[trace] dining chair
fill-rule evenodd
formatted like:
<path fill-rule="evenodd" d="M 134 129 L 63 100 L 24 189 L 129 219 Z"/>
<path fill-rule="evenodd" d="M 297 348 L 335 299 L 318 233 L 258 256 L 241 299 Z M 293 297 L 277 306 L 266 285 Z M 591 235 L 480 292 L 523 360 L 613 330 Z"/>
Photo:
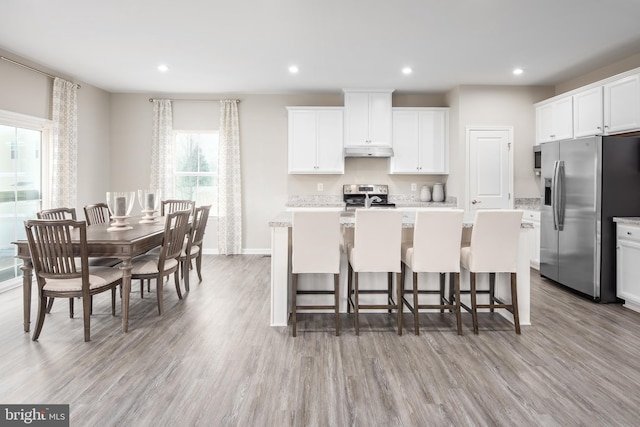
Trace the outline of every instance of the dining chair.
<path fill-rule="evenodd" d="M 47 302 L 47 298 L 69 298 L 71 302 L 75 297 L 82 298 L 84 326 L 84 341 L 90 341 L 90 332 L 91 296 L 111 289 L 112 296 L 112 315 L 115 315 L 115 288 L 122 283 L 122 273 L 117 269 L 106 267 L 90 267 L 87 253 L 86 222 L 71 220 L 29 220 L 24 223 L 38 288 L 38 314 L 36 327 L 33 336 L 33 341 L 37 341 L 41 332 L 45 317 Z M 74 240 L 80 242 L 79 251 L 74 248 Z"/>
<path fill-rule="evenodd" d="M 339 284 L 340 262 L 340 211 L 294 211 L 292 215 L 291 262 L 292 284 L 292 303 L 291 307 L 292 317 L 292 335 L 296 337 L 297 327 L 297 313 L 299 309 L 308 310 L 322 310 L 333 309 L 335 314 L 335 335 L 339 336 Z M 333 275 L 333 290 L 300 290 L 298 286 L 298 279 L 300 274 L 317 274 L 322 273 Z M 334 295 L 334 303 L 330 305 L 299 305 L 297 295 Z"/>
<path fill-rule="evenodd" d="M 159 314 L 163 313 L 163 279 L 173 273 L 178 297 L 182 300 L 182 296 L 179 284 L 179 259 L 181 254 L 185 239 L 191 211 L 185 210 L 166 214 L 164 234 L 159 254 L 147 253 L 132 259 L 132 263 L 131 278 L 142 280 L 142 281 L 156 279 L 156 285 L 157 301 Z"/>
<path fill-rule="evenodd" d="M 68 219 L 77 220 L 76 212 L 76 208 L 59 207 L 61 208 L 54 208 L 50 209 L 42 210 L 36 213 L 37 219 L 50 220 L 59 220 Z"/>
<path fill-rule="evenodd" d="M 188 209 L 193 216 L 195 209 L 195 201 L 191 200 L 169 199 L 167 200 L 161 200 L 161 216 L 177 211 Z"/>
<path fill-rule="evenodd" d="M 517 278 L 516 274 L 520 231 L 523 212 L 519 210 L 499 210 L 488 209 L 476 211 L 473 228 L 471 234 L 470 246 L 466 246 L 461 249 L 461 266 L 470 272 L 470 290 L 459 291 L 464 294 L 470 294 L 470 307 L 460 302 L 461 307 L 472 313 L 473 328 L 474 333 L 478 335 L 478 309 L 490 309 L 491 313 L 497 308 L 505 309 L 512 313 L 516 334 L 520 334 L 520 328 L 517 295 Z M 495 296 L 495 273 L 508 273 L 510 277 L 511 302 L 505 302 Z M 478 290 L 476 284 L 476 273 L 489 273 L 489 290 Z M 487 294 L 490 301 L 486 304 L 477 304 L 477 294 Z"/>
<path fill-rule="evenodd" d="M 191 266 L 191 261 L 195 258 L 196 269 L 199 280 L 202 281 L 201 268 L 203 247 L 203 239 L 208 220 L 211 205 L 196 207 L 189 232 L 179 259 L 181 264 L 182 273 L 185 283 L 185 288 L 188 293 L 189 289 L 189 278 Z"/>
<path fill-rule="evenodd" d="M 441 314 L 445 310 L 451 310 L 456 314 L 457 330 L 458 334 L 462 336 L 462 328 L 459 292 L 460 253 L 464 211 L 460 209 L 431 209 L 416 211 L 413 235 L 413 242 L 402 243 L 402 270 L 401 281 L 403 289 L 403 303 L 414 316 L 414 334 L 419 336 L 419 309 L 440 309 Z M 439 273 L 439 289 L 420 289 L 418 281 L 419 273 Z M 438 304 L 419 303 L 419 294 L 438 294 Z M 411 291 L 404 291 L 406 272 L 407 267 L 412 270 L 413 287 Z M 455 295 L 455 300 L 448 299 L 445 295 L 445 280 L 448 273 L 450 285 Z M 405 298 L 406 293 L 410 293 L 414 296 L 412 303 Z"/>
<path fill-rule="evenodd" d="M 355 223 L 354 242 L 348 249 L 348 298 L 347 311 L 353 306 L 355 321 L 355 333 L 359 336 L 359 313 L 361 309 L 387 309 L 390 314 L 392 310 L 397 310 L 397 317 L 398 335 L 402 335 L 402 309 L 401 258 L 402 211 L 390 209 L 373 210 L 369 209 L 355 209 Z M 387 289 L 361 289 L 359 281 L 359 274 L 365 272 L 387 272 Z M 359 294 L 387 294 L 387 304 L 360 304 Z M 396 300 L 393 299 L 392 285 L 394 272 L 396 274 L 397 294 Z"/>
<path fill-rule="evenodd" d="M 75 208 L 59 207 L 61 208 L 54 208 L 50 209 L 42 210 L 36 213 L 37 219 L 50 220 L 61 220 L 68 219 L 77 220 L 76 212 Z M 69 310 L 70 318 L 73 318 L 74 314 L 74 299 L 69 297 Z M 50 313 L 55 299 L 50 297 L 47 304 L 46 312 Z"/>
<path fill-rule="evenodd" d="M 87 225 L 102 224 L 108 223 L 110 219 L 110 212 L 107 204 L 102 202 L 103 203 L 98 203 L 84 206 L 84 211 Z"/>

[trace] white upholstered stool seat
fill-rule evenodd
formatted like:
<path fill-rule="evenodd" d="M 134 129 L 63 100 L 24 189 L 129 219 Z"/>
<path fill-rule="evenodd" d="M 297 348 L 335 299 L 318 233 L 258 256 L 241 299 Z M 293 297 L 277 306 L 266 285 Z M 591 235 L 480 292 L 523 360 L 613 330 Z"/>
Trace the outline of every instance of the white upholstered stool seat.
<path fill-rule="evenodd" d="M 335 335 L 339 336 L 339 288 L 340 254 L 341 249 L 340 240 L 340 211 L 333 211 L 293 211 L 292 216 L 292 258 L 291 262 L 292 274 L 292 334 L 295 338 L 297 331 L 297 313 L 299 309 L 308 310 L 324 310 L 333 309 L 335 314 Z M 298 290 L 298 275 L 303 274 L 316 274 L 319 273 L 333 274 L 334 290 Z M 326 295 L 328 294 L 334 295 L 334 304 L 328 305 L 298 305 L 297 295 Z"/>
<path fill-rule="evenodd" d="M 470 272 L 470 290 L 461 292 L 470 294 L 471 307 L 461 303 L 461 306 L 472 313 L 474 333 L 478 334 L 478 309 L 489 308 L 492 312 L 497 308 L 507 309 L 513 316 L 516 334 L 520 334 L 520 329 L 517 300 L 517 278 L 516 274 L 517 264 L 518 246 L 522 216 L 522 210 L 477 210 L 475 217 L 470 246 L 461 248 L 461 266 Z M 495 273 L 510 273 L 511 302 L 507 303 L 495 297 Z M 490 273 L 490 285 L 489 290 L 480 291 L 476 289 L 476 273 Z M 488 304 L 477 304 L 477 293 L 486 293 L 490 296 Z"/>
<path fill-rule="evenodd" d="M 461 316 L 459 292 L 460 253 L 464 211 L 460 209 L 431 209 L 416 212 L 413 241 L 402 244 L 402 272 L 403 302 L 414 315 L 414 333 L 419 336 L 419 309 L 439 309 L 442 313 L 446 309 L 454 312 L 456 316 L 458 335 L 462 334 Z M 418 273 L 440 273 L 440 285 L 438 290 L 424 289 L 420 290 L 418 286 Z M 419 294 L 439 294 L 439 304 L 419 304 Z M 413 273 L 413 290 L 404 290 L 406 271 L 407 266 Z M 445 274 L 450 274 L 450 288 L 456 298 L 446 299 L 445 294 Z M 407 293 L 411 293 L 413 297 L 412 303 L 403 296 Z"/>
<path fill-rule="evenodd" d="M 397 310 L 397 318 L 398 334 L 402 335 L 402 288 L 400 279 L 401 261 L 402 211 L 390 209 L 357 209 L 355 213 L 355 228 L 353 245 L 349 245 L 348 252 L 349 267 L 348 284 L 348 313 L 352 307 L 354 311 L 356 335 L 359 335 L 359 310 L 364 309 L 387 309 L 390 314 L 392 310 Z M 387 273 L 387 289 L 360 289 L 359 276 L 361 272 Z M 387 294 L 387 304 L 360 304 L 359 294 Z M 392 285 L 392 280 L 394 272 L 396 274 L 397 294 L 396 299 L 393 298 Z"/>

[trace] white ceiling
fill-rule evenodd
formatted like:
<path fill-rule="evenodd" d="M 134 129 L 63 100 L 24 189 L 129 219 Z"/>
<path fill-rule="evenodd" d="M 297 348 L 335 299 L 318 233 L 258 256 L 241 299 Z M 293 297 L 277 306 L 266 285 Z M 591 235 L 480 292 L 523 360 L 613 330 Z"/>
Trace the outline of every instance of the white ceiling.
<path fill-rule="evenodd" d="M 0 5 L 0 48 L 73 78 L 113 92 L 180 93 L 268 93 L 335 92 L 343 88 L 388 88 L 404 92 L 442 92 L 462 84 L 501 85 L 552 85 L 640 52 L 640 0 L 215 0 L 1 0 Z M 293 76 L 286 69 L 295 63 L 301 71 Z M 164 75 L 156 69 L 162 62 L 171 68 Z M 413 68 L 413 74 L 406 76 L 400 72 L 405 65 Z M 511 72 L 514 67 L 524 68 L 524 75 L 514 76 Z"/>

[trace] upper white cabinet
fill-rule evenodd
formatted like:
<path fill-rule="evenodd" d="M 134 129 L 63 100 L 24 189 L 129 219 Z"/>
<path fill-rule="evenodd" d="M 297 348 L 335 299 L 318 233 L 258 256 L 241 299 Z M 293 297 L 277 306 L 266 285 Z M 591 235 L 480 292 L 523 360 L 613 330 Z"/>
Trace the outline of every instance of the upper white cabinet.
<path fill-rule="evenodd" d="M 640 75 L 636 74 L 616 80 L 604 85 L 604 128 L 606 134 L 611 134 L 638 129 L 640 129 Z"/>
<path fill-rule="evenodd" d="M 551 102 L 536 106 L 536 120 L 537 132 L 536 142 L 539 143 L 573 138 L 573 101 L 571 95 Z"/>
<path fill-rule="evenodd" d="M 587 136 L 603 134 L 603 88 L 600 86 L 588 90 L 582 91 L 573 95 L 573 117 L 574 137 L 577 138 Z"/>
<path fill-rule="evenodd" d="M 344 89 L 344 116 L 345 120 L 344 124 L 345 132 L 344 146 L 358 146 L 367 145 L 392 146 L 392 90 L 363 91 L 359 90 L 350 90 Z"/>
<path fill-rule="evenodd" d="M 390 173 L 401 174 L 449 174 L 449 153 L 448 126 L 449 108 L 393 108 L 393 143 L 394 155 L 390 161 Z"/>
<path fill-rule="evenodd" d="M 306 174 L 313 173 L 344 174 L 343 139 L 343 107 L 287 107 L 288 113 L 288 170 L 290 174 Z"/>

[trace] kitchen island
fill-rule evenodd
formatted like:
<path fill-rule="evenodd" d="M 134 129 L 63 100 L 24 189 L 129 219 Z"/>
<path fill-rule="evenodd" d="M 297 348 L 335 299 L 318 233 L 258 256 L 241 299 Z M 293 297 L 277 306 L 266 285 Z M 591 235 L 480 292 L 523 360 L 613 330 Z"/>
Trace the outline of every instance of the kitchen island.
<path fill-rule="evenodd" d="M 291 279 L 290 275 L 291 249 L 290 234 L 292 213 L 285 211 L 280 213 L 268 223 L 271 228 L 271 309 L 270 326 L 287 326 L 290 309 L 290 299 Z M 521 325 L 530 325 L 530 275 L 529 232 L 531 224 L 523 223 L 520 234 L 517 271 L 519 312 Z M 347 290 L 347 261 L 346 252 L 341 255 L 340 288 L 340 312 L 346 312 Z M 326 275 L 302 275 L 299 282 L 301 287 L 320 289 L 330 284 Z M 403 242 L 411 241 L 415 218 L 415 210 L 403 210 Z M 496 296 L 509 301 L 510 295 L 508 274 L 496 274 Z M 350 241 L 355 224 L 354 212 L 342 212 L 341 219 L 344 240 Z M 386 287 L 386 273 L 363 273 L 361 284 L 372 283 L 375 288 Z M 429 280 L 429 285 L 432 289 L 438 274 L 420 272 L 420 282 L 425 284 L 425 279 Z M 469 289 L 469 274 L 463 270 L 460 278 L 462 289 Z M 463 242 L 468 241 L 473 223 L 464 223 Z M 488 286 L 488 275 L 479 275 L 478 288 L 482 289 Z M 513 316 L 505 310 L 496 310 L 511 322 Z M 373 302 L 377 295 L 369 295 Z M 406 289 L 411 288 L 407 283 Z"/>

